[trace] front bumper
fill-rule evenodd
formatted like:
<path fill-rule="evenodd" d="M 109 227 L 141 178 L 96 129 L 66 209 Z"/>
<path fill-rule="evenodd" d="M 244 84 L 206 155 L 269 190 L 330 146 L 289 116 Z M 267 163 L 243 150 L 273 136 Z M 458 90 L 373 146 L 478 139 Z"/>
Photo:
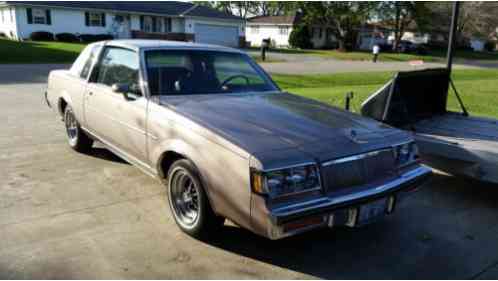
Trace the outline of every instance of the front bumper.
<path fill-rule="evenodd" d="M 351 222 L 352 216 L 356 216 L 358 207 L 367 203 L 373 201 L 383 198 L 387 198 L 390 205 L 387 212 L 394 212 L 394 203 L 411 191 L 415 189 L 423 183 L 428 180 L 432 173 L 431 169 L 423 166 L 419 166 L 398 176 L 395 179 L 378 186 L 360 192 L 334 197 L 327 196 L 316 199 L 271 210 L 269 214 L 268 228 L 268 237 L 271 239 L 278 239 L 300 233 L 314 228 L 327 226 L 331 227 L 335 225 L 346 225 L 353 226 L 354 222 Z M 286 224 L 297 223 L 303 222 L 301 227 L 290 231 L 285 229 Z M 343 223 L 339 223 L 334 217 L 341 216 Z M 312 221 L 308 226 L 307 219 L 322 219 Z"/>

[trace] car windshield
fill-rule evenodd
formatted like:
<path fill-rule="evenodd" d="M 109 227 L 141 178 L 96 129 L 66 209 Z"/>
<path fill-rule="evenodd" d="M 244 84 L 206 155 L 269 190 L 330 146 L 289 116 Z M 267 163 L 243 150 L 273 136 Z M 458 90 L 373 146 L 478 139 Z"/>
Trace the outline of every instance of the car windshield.
<path fill-rule="evenodd" d="M 145 52 L 145 57 L 149 88 L 152 95 L 177 95 L 200 94 L 213 94 L 230 93 L 274 91 L 278 88 L 259 68 L 248 56 L 238 53 L 211 51 L 187 50 L 151 50 Z"/>

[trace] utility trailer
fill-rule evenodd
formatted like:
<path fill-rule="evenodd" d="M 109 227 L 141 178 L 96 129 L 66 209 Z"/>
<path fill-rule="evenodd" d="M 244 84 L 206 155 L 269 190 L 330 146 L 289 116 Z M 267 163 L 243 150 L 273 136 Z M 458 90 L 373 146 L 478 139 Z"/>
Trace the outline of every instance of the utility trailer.
<path fill-rule="evenodd" d="M 364 102 L 361 109 L 361 114 L 398 128 L 413 132 L 415 138 L 418 144 L 423 162 L 437 169 L 456 175 L 461 175 L 488 182 L 498 183 L 498 120 L 471 116 L 467 112 L 451 79 L 448 69 L 430 69 L 406 72 L 399 72 L 396 76 Z M 446 106 L 450 84 L 462 109 L 461 113 L 448 111 Z"/>

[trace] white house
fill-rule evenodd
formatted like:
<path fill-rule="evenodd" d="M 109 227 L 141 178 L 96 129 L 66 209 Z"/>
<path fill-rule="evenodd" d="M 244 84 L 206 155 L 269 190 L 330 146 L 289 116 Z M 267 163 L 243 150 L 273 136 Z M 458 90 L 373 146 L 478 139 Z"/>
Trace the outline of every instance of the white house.
<path fill-rule="evenodd" d="M 6 1 L 0 3 L 0 32 L 5 36 L 15 40 L 28 39 L 31 33 L 37 31 L 46 31 L 56 34 L 60 33 L 87 34 L 109 34 L 117 38 L 150 38 L 208 43 L 236 47 L 245 42 L 245 20 L 208 7 L 193 3 L 168 1 L 162 2 L 141 2 L 113 1 L 109 2 L 59 1 Z"/>
<path fill-rule="evenodd" d="M 297 13 L 289 16 L 259 16 L 248 19 L 246 24 L 247 28 L 246 33 L 246 39 L 251 45 L 256 47 L 261 46 L 263 39 L 270 39 L 272 45 L 276 47 L 289 47 L 289 37 L 294 27 L 301 23 L 301 14 Z M 310 26 L 310 39 L 314 48 L 322 48 L 329 47 L 327 46 L 336 41 L 330 30 L 322 26 Z"/>

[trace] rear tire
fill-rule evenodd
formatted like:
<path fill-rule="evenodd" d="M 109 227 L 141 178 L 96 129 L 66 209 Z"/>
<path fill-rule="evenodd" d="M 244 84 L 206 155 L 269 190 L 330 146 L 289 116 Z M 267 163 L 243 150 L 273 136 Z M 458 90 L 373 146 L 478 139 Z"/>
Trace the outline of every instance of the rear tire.
<path fill-rule="evenodd" d="M 198 239 L 204 239 L 208 238 L 215 233 L 220 230 L 224 223 L 225 218 L 216 215 L 212 209 L 201 181 L 199 173 L 192 162 L 186 159 L 182 159 L 173 163 L 168 172 L 168 177 L 167 188 L 169 205 L 174 217 L 176 223 L 182 231 Z"/>
<path fill-rule="evenodd" d="M 89 137 L 86 134 L 81 128 L 79 123 L 76 118 L 70 105 L 67 105 L 64 112 L 64 120 L 69 146 L 76 151 L 81 153 L 85 153 L 91 150 L 93 144 L 93 140 Z"/>

